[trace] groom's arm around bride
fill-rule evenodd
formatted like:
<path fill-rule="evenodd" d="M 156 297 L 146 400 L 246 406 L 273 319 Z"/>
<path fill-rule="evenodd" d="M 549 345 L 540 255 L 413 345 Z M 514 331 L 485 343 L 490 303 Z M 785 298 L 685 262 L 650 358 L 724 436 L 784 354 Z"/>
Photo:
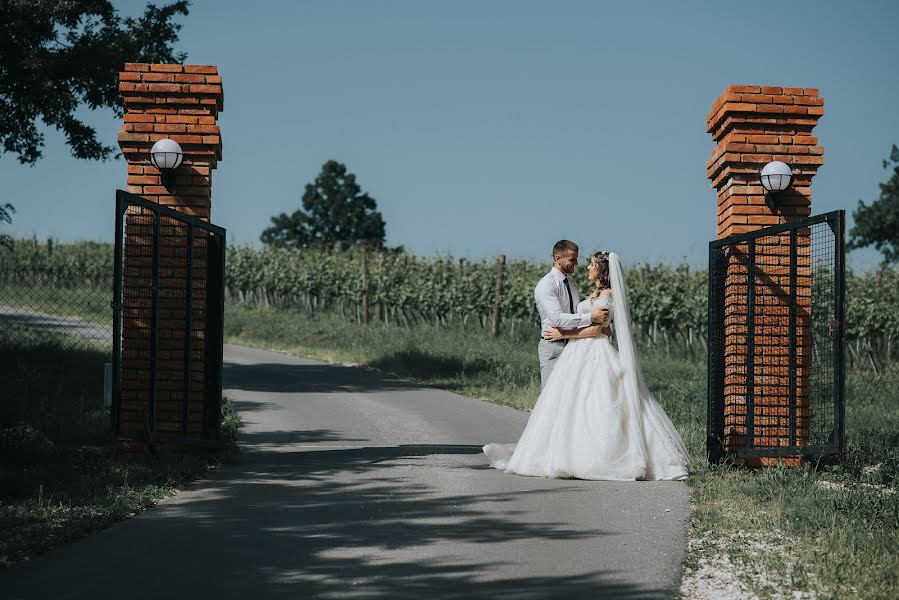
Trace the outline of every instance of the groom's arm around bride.
<path fill-rule="evenodd" d="M 536 307 L 541 319 L 541 333 L 554 326 L 560 329 L 576 329 L 603 323 L 608 315 L 608 310 L 601 308 L 588 313 L 576 314 L 576 308 L 580 300 L 576 286 L 569 281 L 568 276 L 574 272 L 578 259 L 578 246 L 573 242 L 561 239 L 553 248 L 553 268 L 537 284 L 534 291 Z M 541 385 L 544 386 L 565 344 L 564 340 L 551 342 L 541 338 L 538 347 L 541 375 Z"/>

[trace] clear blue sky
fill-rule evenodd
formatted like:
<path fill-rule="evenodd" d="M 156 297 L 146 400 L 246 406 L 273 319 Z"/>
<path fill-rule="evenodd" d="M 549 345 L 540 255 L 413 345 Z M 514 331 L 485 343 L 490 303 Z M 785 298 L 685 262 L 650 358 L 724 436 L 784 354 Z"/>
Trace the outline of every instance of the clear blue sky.
<path fill-rule="evenodd" d="M 426 256 L 445 252 L 477 258 L 504 252 L 511 257 L 544 258 L 557 238 L 572 238 L 586 250 L 613 249 L 626 260 L 707 263 L 707 243 L 715 234 L 715 193 L 705 176 L 705 163 L 715 145 L 705 131 L 705 117 L 714 99 L 731 83 L 820 87 L 826 111 L 815 131 L 825 149 L 825 163 L 813 183 L 813 213 L 854 208 L 858 199 L 874 200 L 886 175 L 881 163 L 899 137 L 899 30 L 899 2 L 735 2 L 315 1 L 194 1 L 176 48 L 187 52 L 190 64 L 217 64 L 224 81 L 225 109 L 220 118 L 225 153 L 213 180 L 213 221 L 228 229 L 230 243 L 255 243 L 273 215 L 298 209 L 302 190 L 329 158 L 344 162 L 376 201 L 387 223 L 387 242 Z M 20 165 L 10 154 L 0 157 L 0 199 L 16 205 L 13 234 L 64 239 L 112 240 L 114 189 L 124 187 L 125 164 L 75 161 L 57 133 L 48 130 L 45 157 L 34 168 Z M 88 115 L 106 142 L 113 143 L 120 124 L 108 110 Z M 850 264 L 864 269 L 878 260 L 874 250 L 850 254 Z M 125 16 L 139 14 L 144 2 L 115 2 Z"/>

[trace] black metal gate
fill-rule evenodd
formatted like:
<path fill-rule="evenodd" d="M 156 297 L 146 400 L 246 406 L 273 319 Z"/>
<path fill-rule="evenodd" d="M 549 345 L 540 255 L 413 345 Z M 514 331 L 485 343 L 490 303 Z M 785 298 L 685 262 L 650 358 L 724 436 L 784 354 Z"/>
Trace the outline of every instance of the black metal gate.
<path fill-rule="evenodd" d="M 222 384 L 225 229 L 120 190 L 116 194 L 116 223 L 113 314 L 113 390 L 112 423 L 117 439 L 184 444 L 218 445 L 219 435 Z"/>
<path fill-rule="evenodd" d="M 845 278 L 844 211 L 836 211 L 788 224 L 778 225 L 711 242 L 709 248 L 709 309 L 707 449 L 711 463 L 725 458 L 808 456 L 839 452 L 844 442 L 844 284 Z"/>

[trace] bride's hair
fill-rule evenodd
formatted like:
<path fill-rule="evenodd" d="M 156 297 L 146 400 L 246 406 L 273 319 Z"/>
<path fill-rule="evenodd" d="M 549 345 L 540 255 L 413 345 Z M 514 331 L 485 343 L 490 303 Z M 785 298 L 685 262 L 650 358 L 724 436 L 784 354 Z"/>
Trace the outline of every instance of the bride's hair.
<path fill-rule="evenodd" d="M 598 280 L 597 293 L 607 289 L 611 289 L 609 259 L 609 255 L 607 252 L 599 251 L 592 256 L 592 260 L 597 269 L 598 275 Z"/>

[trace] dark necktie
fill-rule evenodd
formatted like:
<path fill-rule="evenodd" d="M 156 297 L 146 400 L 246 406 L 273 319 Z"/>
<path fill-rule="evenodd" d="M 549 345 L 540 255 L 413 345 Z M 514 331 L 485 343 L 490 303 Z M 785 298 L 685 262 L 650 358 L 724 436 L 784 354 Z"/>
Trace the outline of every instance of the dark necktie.
<path fill-rule="evenodd" d="M 573 300 L 571 290 L 567 278 L 564 278 L 563 281 L 568 295 L 570 314 L 574 314 Z"/>

